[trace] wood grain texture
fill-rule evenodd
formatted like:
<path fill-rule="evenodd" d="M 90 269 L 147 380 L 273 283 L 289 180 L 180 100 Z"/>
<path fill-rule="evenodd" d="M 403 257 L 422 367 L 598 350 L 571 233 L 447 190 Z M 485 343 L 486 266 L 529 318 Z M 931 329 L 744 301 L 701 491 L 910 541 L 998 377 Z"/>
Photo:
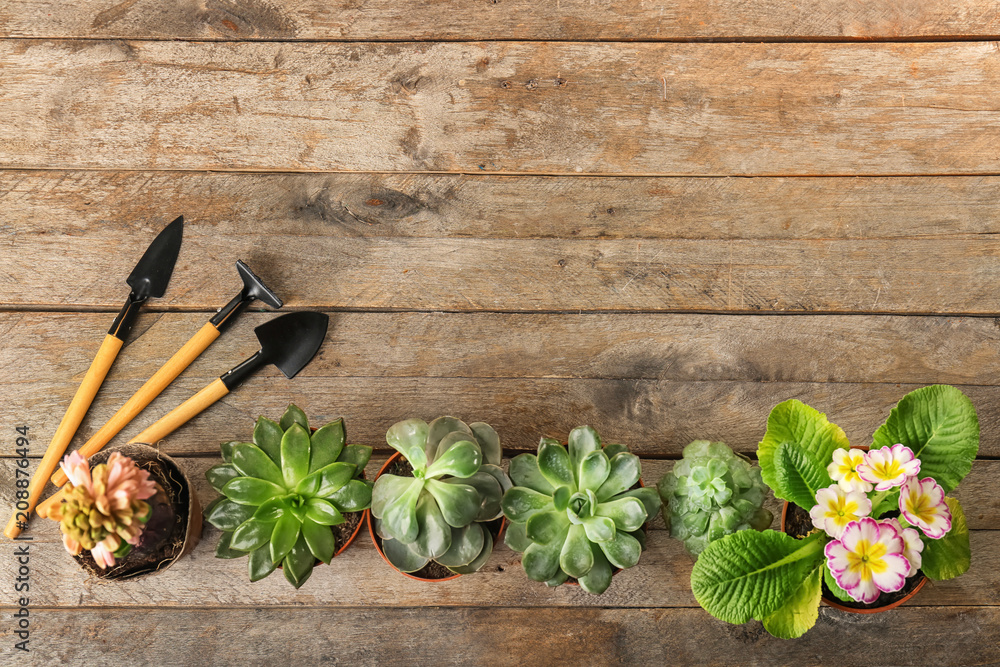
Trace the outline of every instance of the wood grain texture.
<path fill-rule="evenodd" d="M 823 239 L 976 238 L 1000 233 L 995 201 L 1000 200 L 1000 176 L 930 177 L 846 177 L 745 178 L 518 176 L 447 174 L 335 173 L 230 173 L 131 171 L 4 170 L 0 172 L 0 234 L 27 239 L 42 234 L 80 236 L 96 233 L 139 235 L 178 212 L 186 215 L 186 236 L 300 235 L 335 238 L 412 237 L 416 238 L 731 239 Z"/>
<path fill-rule="evenodd" d="M 425 43 L 350 44 L 12 40 L 0 43 L 0 104 L 8 113 L 0 135 L 0 166 L 156 169 L 340 170 L 745 175 L 788 174 L 966 174 L 1000 172 L 1000 156 L 988 149 L 1000 140 L 992 92 L 1000 82 L 993 43 L 907 44 L 727 44 Z"/>
<path fill-rule="evenodd" d="M 1000 23 L 988 3 L 966 0 L 947 3 L 923 3 L 910 0 L 884 0 L 862 3 L 846 0 L 766 1 L 747 3 L 724 0 L 680 0 L 675 2 L 639 0 L 562 0 L 554 4 L 520 0 L 487 0 L 471 3 L 456 0 L 403 4 L 386 0 L 314 0 L 296 1 L 225 0 L 156 2 L 152 0 L 88 0 L 67 5 L 53 0 L 11 0 L 0 11 L 0 37 L 102 37 L 227 40 L 454 40 L 527 39 L 604 40 L 820 38 L 902 39 L 936 37 L 990 37 L 1000 34 Z"/>
<path fill-rule="evenodd" d="M 901 608 L 885 614 L 862 616 L 822 607 L 817 625 L 802 639 L 788 642 L 770 637 L 757 622 L 733 627 L 712 619 L 700 609 L 596 609 L 424 608 L 403 609 L 297 607 L 274 609 L 132 609 L 124 616 L 120 609 L 36 610 L 32 664 L 61 664 L 75 660 L 100 661 L 111 652 L 131 662 L 170 665 L 269 665 L 279 661 L 295 664 L 319 664 L 325 661 L 367 665 L 395 665 L 465 663 L 517 666 L 536 663 L 558 665 L 662 664 L 665 655 L 673 664 L 744 665 L 800 664 L 806 655 L 810 664 L 838 667 L 866 667 L 874 654 L 885 664 L 939 667 L 968 665 L 971 659 L 985 665 L 1000 661 L 1000 610 L 994 607 Z M 239 651 L 234 651 L 233 637 L 239 637 Z"/>

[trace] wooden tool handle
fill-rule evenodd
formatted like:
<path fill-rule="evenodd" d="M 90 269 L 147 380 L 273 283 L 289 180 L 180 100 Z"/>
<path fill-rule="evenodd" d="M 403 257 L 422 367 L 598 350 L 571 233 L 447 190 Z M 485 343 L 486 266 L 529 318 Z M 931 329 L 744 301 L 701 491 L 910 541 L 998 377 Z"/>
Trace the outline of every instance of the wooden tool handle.
<path fill-rule="evenodd" d="M 100 450 L 131 421 L 181 373 L 213 342 L 219 337 L 220 331 L 209 321 L 169 359 L 79 450 L 81 455 L 88 458 Z M 58 486 L 64 485 L 68 479 L 61 469 L 57 469 L 50 480 Z"/>
<path fill-rule="evenodd" d="M 128 442 L 133 443 L 143 443 L 153 445 L 168 435 L 205 409 L 230 392 L 221 379 L 216 379 L 193 396 L 136 436 Z"/>
<path fill-rule="evenodd" d="M 112 335 L 106 335 L 87 373 L 75 394 L 50 443 L 28 487 L 27 510 L 16 510 L 7 525 L 4 534 L 12 539 L 19 535 L 30 513 L 35 507 L 45 486 L 76 432 L 92 401 L 124 342 Z"/>

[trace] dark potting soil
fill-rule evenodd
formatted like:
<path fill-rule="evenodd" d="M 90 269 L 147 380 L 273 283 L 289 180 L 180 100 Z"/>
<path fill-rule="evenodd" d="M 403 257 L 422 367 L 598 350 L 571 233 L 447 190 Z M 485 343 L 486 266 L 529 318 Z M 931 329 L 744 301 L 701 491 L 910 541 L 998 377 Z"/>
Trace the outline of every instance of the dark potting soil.
<path fill-rule="evenodd" d="M 837 598 L 823 581 L 822 586 L 822 596 L 824 601 L 831 602 L 853 609 L 875 609 L 887 606 L 902 599 L 916 588 L 924 578 L 922 571 L 918 570 L 913 576 L 909 577 L 901 590 L 890 593 L 881 593 L 875 603 L 867 604 L 850 600 L 845 601 Z M 815 528 L 812 523 L 809 513 L 794 504 L 789 503 L 785 518 L 784 532 L 794 537 L 803 537 Z M 899 515 L 898 511 L 885 513 L 885 517 L 890 518 Z"/>
<path fill-rule="evenodd" d="M 116 559 L 116 565 L 107 569 L 100 568 L 87 549 L 74 557 L 87 572 L 104 579 L 128 579 L 155 571 L 179 557 L 184 547 L 190 503 L 190 493 L 179 470 L 168 462 L 159 458 L 141 459 L 131 455 L 139 467 L 149 472 L 152 479 L 157 482 L 162 492 L 147 501 L 153 505 L 153 513 L 136 546 L 126 556 Z M 100 452 L 89 459 L 92 465 L 106 462 L 111 452 Z"/>
<path fill-rule="evenodd" d="M 364 511 L 350 512 L 344 514 L 345 522 L 332 527 L 335 541 L 335 545 L 334 552 L 335 554 L 348 542 L 363 519 Z"/>
<path fill-rule="evenodd" d="M 432 560 L 420 570 L 408 574 L 412 576 L 427 579 L 442 579 L 454 576 L 456 573 Z M 406 477 L 412 476 L 413 469 L 409 462 L 400 456 L 399 458 L 387 467 L 383 474 L 391 474 Z M 495 542 L 498 538 L 503 519 L 499 518 L 483 524 L 492 534 Z M 381 551 L 381 540 L 376 531 L 375 538 Z"/>

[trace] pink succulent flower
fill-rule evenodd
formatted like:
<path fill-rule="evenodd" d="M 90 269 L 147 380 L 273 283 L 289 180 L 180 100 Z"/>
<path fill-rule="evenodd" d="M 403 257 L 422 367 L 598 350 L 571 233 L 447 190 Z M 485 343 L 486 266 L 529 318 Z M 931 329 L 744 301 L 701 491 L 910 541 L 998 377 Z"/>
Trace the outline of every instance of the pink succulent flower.
<path fill-rule="evenodd" d="M 890 447 L 886 446 L 870 451 L 865 455 L 864 460 L 857 468 L 857 472 L 861 479 L 875 485 L 875 491 L 884 491 L 903 484 L 909 478 L 919 473 L 920 467 L 920 461 L 914 457 L 912 450 L 901 444 L 895 444 Z"/>
<path fill-rule="evenodd" d="M 863 492 L 859 491 L 846 492 L 837 484 L 817 491 L 816 498 L 817 505 L 810 510 L 810 516 L 814 526 L 822 530 L 835 539 L 840 538 L 846 525 L 870 514 L 872 509 L 871 502 Z"/>
<path fill-rule="evenodd" d="M 857 471 L 857 467 L 864 462 L 865 451 L 858 449 L 848 449 L 839 448 L 834 450 L 832 457 L 833 461 L 828 465 L 827 470 L 831 478 L 846 492 L 859 491 L 866 493 L 872 491 L 873 485 L 860 477 Z"/>
<path fill-rule="evenodd" d="M 905 546 L 904 540 L 899 531 L 889 522 L 880 522 L 865 516 L 858 521 L 849 523 L 845 528 L 840 539 L 829 542 L 825 548 L 827 564 L 839 586 L 854 600 L 865 603 L 875 602 L 881 592 L 893 592 L 902 589 L 911 566 L 903 554 Z"/>
<path fill-rule="evenodd" d="M 900 491 L 899 502 L 900 511 L 907 522 L 922 529 L 926 536 L 933 539 L 939 539 L 943 537 L 950 531 L 952 523 L 952 515 L 945 499 L 943 488 L 930 476 L 920 480 L 913 478 L 908 479 L 903 485 Z"/>
<path fill-rule="evenodd" d="M 79 452 L 75 451 L 66 456 L 60 463 L 60 467 L 67 477 L 70 483 L 76 486 L 81 486 L 87 489 L 88 493 L 93 493 L 89 464 L 87 460 Z"/>
<path fill-rule="evenodd" d="M 881 521 L 889 523 L 900 532 L 904 542 L 903 556 L 910 562 L 910 570 L 906 576 L 911 577 L 918 571 L 922 564 L 922 557 L 921 553 L 924 548 L 924 544 L 920 537 L 919 532 L 913 528 L 903 528 L 897 518 L 888 518 Z"/>

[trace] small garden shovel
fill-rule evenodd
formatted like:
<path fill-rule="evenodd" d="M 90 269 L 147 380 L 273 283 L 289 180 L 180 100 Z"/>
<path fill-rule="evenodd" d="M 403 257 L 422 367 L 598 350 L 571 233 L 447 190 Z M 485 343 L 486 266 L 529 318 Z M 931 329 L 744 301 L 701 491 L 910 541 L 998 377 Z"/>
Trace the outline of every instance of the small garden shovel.
<path fill-rule="evenodd" d="M 258 327 L 254 330 L 262 348 L 253 355 L 215 380 L 186 401 L 130 440 L 130 443 L 155 444 L 244 382 L 250 376 L 265 365 L 273 364 L 289 379 L 293 377 L 307 365 L 319 349 L 326 335 L 329 319 L 326 314 L 314 312 L 296 312 L 277 317 Z M 62 490 L 38 506 L 38 513 L 46 518 L 50 511 L 62 498 Z"/>
<path fill-rule="evenodd" d="M 78 451 L 87 459 L 101 449 L 130 422 L 231 325 L 244 310 L 256 299 L 276 309 L 281 308 L 284 303 L 250 269 L 243 261 L 237 260 L 236 267 L 243 283 L 242 290 L 171 357 Z M 56 486 L 62 486 L 68 479 L 61 469 L 57 469 L 50 479 Z"/>
<path fill-rule="evenodd" d="M 183 216 L 180 216 L 163 229 L 152 242 L 126 280 L 131 289 L 128 299 L 113 323 L 58 427 L 28 487 L 27 508 L 18 507 L 3 533 L 13 540 L 26 526 L 27 520 L 38 501 L 47 482 L 76 432 L 134 323 L 140 308 L 149 297 L 161 297 L 165 292 L 180 250 L 183 233 Z"/>

